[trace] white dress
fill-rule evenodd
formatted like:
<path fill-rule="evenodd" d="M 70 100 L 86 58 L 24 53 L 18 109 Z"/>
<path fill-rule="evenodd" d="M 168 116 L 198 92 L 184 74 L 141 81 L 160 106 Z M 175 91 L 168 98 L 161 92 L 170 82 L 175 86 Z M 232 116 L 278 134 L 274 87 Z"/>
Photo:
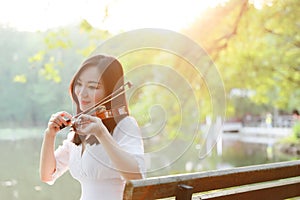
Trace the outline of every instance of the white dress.
<path fill-rule="evenodd" d="M 55 180 L 68 170 L 69 170 L 71 175 L 81 183 L 81 196 L 80 200 L 117 200 L 123 198 L 123 192 L 126 181 L 114 167 L 110 159 L 103 148 L 101 144 L 92 144 L 94 145 L 87 144 L 83 153 L 82 152 L 82 145 L 76 145 L 71 141 L 73 137 L 74 133 L 69 133 L 68 139 L 64 140 L 63 145 L 58 147 L 59 148 L 55 151 L 56 163 L 56 170 L 53 175 L 53 181 L 49 182 L 49 184 L 53 184 Z M 118 123 L 113 132 L 113 137 L 120 147 L 134 156 L 139 166 L 140 171 L 143 176 L 145 171 L 144 154 L 144 149 L 140 130 L 137 123 L 133 117 L 127 116 Z"/>

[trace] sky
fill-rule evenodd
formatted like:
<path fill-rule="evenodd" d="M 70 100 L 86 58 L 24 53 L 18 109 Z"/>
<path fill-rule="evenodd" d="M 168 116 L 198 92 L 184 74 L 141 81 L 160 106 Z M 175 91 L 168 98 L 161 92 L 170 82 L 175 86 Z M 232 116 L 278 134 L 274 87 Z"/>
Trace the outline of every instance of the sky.
<path fill-rule="evenodd" d="M 86 19 L 94 27 L 111 31 L 111 32 L 126 31 L 139 28 L 163 28 L 178 31 L 187 27 L 198 17 L 200 17 L 204 10 L 226 0 L 137 0 L 25 0 L 0 0 L 0 24 L 3 26 L 12 27 L 22 31 L 41 31 L 71 24 L 78 24 L 82 19 Z"/>

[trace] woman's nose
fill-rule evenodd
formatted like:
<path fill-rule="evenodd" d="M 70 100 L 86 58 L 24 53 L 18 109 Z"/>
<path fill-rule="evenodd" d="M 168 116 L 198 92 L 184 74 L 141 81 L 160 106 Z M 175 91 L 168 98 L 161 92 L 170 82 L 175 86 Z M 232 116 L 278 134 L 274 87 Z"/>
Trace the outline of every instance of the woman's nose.
<path fill-rule="evenodd" d="M 80 88 L 79 95 L 81 97 L 87 97 L 88 95 L 87 88 L 83 86 L 83 87 Z"/>

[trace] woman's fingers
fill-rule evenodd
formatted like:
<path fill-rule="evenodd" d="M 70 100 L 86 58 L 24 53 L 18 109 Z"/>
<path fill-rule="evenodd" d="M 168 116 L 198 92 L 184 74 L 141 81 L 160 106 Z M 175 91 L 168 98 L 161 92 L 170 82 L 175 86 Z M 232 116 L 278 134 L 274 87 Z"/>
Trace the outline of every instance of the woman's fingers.
<path fill-rule="evenodd" d="M 78 119 L 83 122 L 90 122 L 88 123 L 92 122 L 96 122 L 98 118 L 95 117 L 90 115 L 84 114 L 80 115 L 80 117 Z"/>
<path fill-rule="evenodd" d="M 52 115 L 50 119 L 48 124 L 49 128 L 61 129 L 59 128 L 65 126 L 66 126 L 70 124 L 72 116 L 68 113 L 64 111 L 60 112 L 59 112 Z"/>
<path fill-rule="evenodd" d="M 67 112 L 63 111 L 61 112 L 61 116 L 66 117 L 64 118 L 71 119 L 72 117 L 72 115 Z"/>
<path fill-rule="evenodd" d="M 60 124 L 59 120 L 58 120 L 56 115 L 54 114 L 53 114 L 50 119 L 48 124 L 49 128 L 56 128 L 60 126 L 59 124 Z"/>
<path fill-rule="evenodd" d="M 99 132 L 99 124 L 101 127 L 102 123 L 101 120 L 99 118 L 92 116 L 84 114 L 81 115 L 81 116 L 76 119 L 75 124 L 76 129 L 78 133 L 79 134 L 84 135 L 95 134 L 98 130 Z"/>
<path fill-rule="evenodd" d="M 91 120 L 90 116 L 82 114 L 81 116 L 77 118 L 74 124 L 76 128 L 76 129 L 79 133 L 80 134 L 85 134 L 87 132 L 86 127 L 92 122 L 92 118 Z"/>

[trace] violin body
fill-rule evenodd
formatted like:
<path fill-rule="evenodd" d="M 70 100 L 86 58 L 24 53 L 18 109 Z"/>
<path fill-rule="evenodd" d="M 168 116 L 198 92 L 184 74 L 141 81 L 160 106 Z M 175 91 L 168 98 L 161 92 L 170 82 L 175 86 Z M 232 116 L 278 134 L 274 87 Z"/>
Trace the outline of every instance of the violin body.
<path fill-rule="evenodd" d="M 66 119 L 66 122 L 70 123 L 70 126 L 74 129 L 72 130 L 76 130 L 76 119 L 78 119 L 80 115 L 84 114 L 88 114 L 94 116 L 95 116 L 103 120 L 105 119 L 117 117 L 121 115 L 125 115 L 128 114 L 128 110 L 127 106 L 123 105 L 122 105 L 118 107 L 107 110 L 105 106 L 103 105 L 111 101 L 120 95 L 125 93 L 126 91 L 125 86 L 128 86 L 128 88 L 132 87 L 132 83 L 128 82 L 127 82 L 111 94 L 109 95 L 93 106 L 82 112 L 76 115 L 71 119 Z M 63 125 L 59 128 L 62 129 L 66 127 L 67 126 Z"/>
<path fill-rule="evenodd" d="M 104 109 L 106 108 L 101 108 L 96 110 L 95 115 L 96 116 L 101 119 L 104 120 L 102 119 L 112 118 L 122 115 L 128 114 L 128 111 L 127 106 L 120 106 L 122 107 L 115 108 L 108 110 Z"/>

